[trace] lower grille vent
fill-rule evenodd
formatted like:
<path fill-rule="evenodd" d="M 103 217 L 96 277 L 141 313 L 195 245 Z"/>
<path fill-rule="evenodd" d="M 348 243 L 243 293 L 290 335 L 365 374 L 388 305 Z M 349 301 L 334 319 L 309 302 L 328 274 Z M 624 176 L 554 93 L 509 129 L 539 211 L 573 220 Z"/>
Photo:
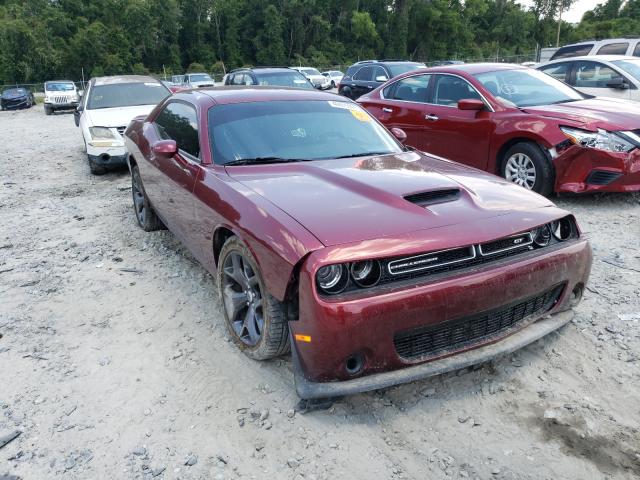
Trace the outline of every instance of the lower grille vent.
<path fill-rule="evenodd" d="M 607 185 L 615 180 L 621 176 L 621 173 L 602 170 L 593 170 L 586 179 L 586 183 L 594 185 Z"/>
<path fill-rule="evenodd" d="M 535 314 L 539 315 L 551 309 L 560 298 L 564 285 L 558 285 L 541 294 L 497 309 L 467 317 L 396 333 L 394 337 L 394 343 L 397 354 L 402 358 L 408 360 L 420 360 L 462 348 L 485 342 L 493 338 L 499 338 L 518 325 L 526 318 Z"/>

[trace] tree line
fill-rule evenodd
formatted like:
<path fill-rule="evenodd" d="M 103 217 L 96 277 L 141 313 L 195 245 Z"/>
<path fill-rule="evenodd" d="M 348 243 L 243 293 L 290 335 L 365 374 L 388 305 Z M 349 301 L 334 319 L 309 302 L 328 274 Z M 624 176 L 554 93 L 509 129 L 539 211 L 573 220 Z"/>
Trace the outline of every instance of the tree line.
<path fill-rule="evenodd" d="M 311 65 L 323 68 L 367 58 L 396 58 L 426 61 L 507 56 L 530 53 L 538 48 L 555 44 L 560 10 L 566 10 L 572 0 L 535 0 L 528 9 L 513 0 L 0 0 L 0 83 L 33 83 L 55 78 L 79 79 L 82 71 L 86 77 L 124 73 L 182 73 L 188 68 L 216 73 L 246 65 Z M 562 22 L 560 26 L 560 44 L 587 39 L 640 34 L 640 0 L 608 0 L 585 14 L 578 26 Z"/>

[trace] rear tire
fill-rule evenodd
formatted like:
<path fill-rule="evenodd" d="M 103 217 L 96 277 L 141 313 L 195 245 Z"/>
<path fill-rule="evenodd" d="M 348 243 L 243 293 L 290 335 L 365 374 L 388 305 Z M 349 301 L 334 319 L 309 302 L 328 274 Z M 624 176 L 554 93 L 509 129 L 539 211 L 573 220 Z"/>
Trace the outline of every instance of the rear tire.
<path fill-rule="evenodd" d="M 553 192 L 554 184 L 554 170 L 551 163 L 537 144 L 530 142 L 519 142 L 508 149 L 503 158 L 501 166 L 501 174 L 505 179 L 542 195 L 547 196 Z"/>
<path fill-rule="evenodd" d="M 228 333 L 235 343 L 246 355 L 255 360 L 267 360 L 287 353 L 290 349 L 289 330 L 284 305 L 268 293 L 258 266 L 250 250 L 238 237 L 232 236 L 224 244 L 219 256 L 217 280 L 220 301 Z"/>
<path fill-rule="evenodd" d="M 148 232 L 164 229 L 165 227 L 161 220 L 157 216 L 150 203 L 143 186 L 138 167 L 134 164 L 131 170 L 133 203 L 134 211 L 138 225 L 145 231 Z"/>

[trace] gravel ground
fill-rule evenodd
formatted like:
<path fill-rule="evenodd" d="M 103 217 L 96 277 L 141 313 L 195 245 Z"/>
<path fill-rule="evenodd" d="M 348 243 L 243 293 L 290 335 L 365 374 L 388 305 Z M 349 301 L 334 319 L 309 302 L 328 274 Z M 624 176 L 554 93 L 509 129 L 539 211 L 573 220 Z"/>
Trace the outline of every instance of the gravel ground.
<path fill-rule="evenodd" d="M 133 218 L 129 175 L 125 170 L 100 177 L 90 176 L 80 136 L 69 113 L 46 117 L 40 105 L 26 111 L 0 113 L 0 300 L 0 439 L 16 430 L 22 434 L 0 449 L 0 473 L 25 479 L 65 478 L 214 479 L 256 478 L 311 479 L 441 479 L 445 478 L 514 479 L 574 479 L 637 478 L 640 474 L 640 256 L 639 249 L 640 195 L 615 195 L 559 198 L 557 203 L 575 213 L 585 233 L 591 238 L 595 257 L 591 281 L 572 324 L 514 355 L 473 369 L 338 401 L 330 410 L 301 415 L 292 410 L 296 402 L 289 357 L 265 363 L 252 362 L 226 341 L 214 281 L 169 232 L 143 233 Z"/>

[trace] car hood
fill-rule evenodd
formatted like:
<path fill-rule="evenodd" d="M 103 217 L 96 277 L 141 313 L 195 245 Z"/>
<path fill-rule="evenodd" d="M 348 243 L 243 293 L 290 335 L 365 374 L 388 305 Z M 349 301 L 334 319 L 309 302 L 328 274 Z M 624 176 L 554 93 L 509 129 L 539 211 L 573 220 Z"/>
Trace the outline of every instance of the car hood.
<path fill-rule="evenodd" d="M 155 105 L 144 105 L 142 106 L 136 106 L 112 108 L 88 110 L 84 111 L 87 121 L 89 126 L 93 126 L 116 127 L 127 126 L 133 118 L 142 115 L 147 116 L 155 107 Z"/>
<path fill-rule="evenodd" d="M 455 163 L 414 152 L 407 152 L 402 154 L 300 163 L 226 167 L 229 175 L 274 204 L 302 225 L 326 246 L 401 235 L 410 232 L 469 222 L 553 205 L 549 200 L 493 175 Z M 460 190 L 456 199 L 424 207 L 406 200 L 405 195 L 449 189 Z"/>
<path fill-rule="evenodd" d="M 635 130 L 640 128 L 640 106 L 627 100 L 596 98 L 552 105 L 529 107 L 522 108 L 527 113 L 553 118 L 557 120 L 567 120 L 576 123 L 593 130 L 600 128 L 611 131 L 628 130 Z"/>

